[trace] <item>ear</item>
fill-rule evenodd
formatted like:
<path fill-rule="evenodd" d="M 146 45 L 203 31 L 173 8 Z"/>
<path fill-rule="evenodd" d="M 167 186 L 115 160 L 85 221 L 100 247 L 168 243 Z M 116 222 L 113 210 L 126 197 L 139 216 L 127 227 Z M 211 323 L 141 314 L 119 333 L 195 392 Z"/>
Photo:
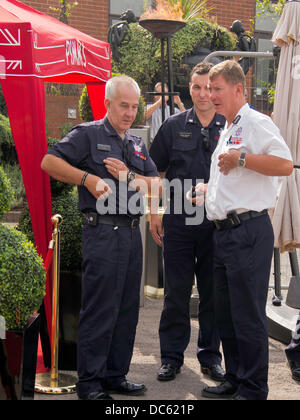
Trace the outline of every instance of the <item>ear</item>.
<path fill-rule="evenodd" d="M 236 93 L 240 95 L 244 96 L 244 92 L 245 94 L 244 89 L 242 83 L 238 83 L 235 87 L 236 87 Z"/>
<path fill-rule="evenodd" d="M 105 107 L 108 111 L 110 104 L 110 100 L 109 99 L 105 99 L 104 102 Z"/>

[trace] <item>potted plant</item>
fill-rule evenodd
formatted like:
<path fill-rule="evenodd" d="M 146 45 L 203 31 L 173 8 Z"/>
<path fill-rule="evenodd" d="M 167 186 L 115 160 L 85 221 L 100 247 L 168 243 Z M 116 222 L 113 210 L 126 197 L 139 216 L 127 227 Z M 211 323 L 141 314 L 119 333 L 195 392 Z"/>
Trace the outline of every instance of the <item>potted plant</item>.
<path fill-rule="evenodd" d="M 0 342 L 0 399 L 33 399 L 37 356 L 39 325 L 39 316 L 36 312 L 41 306 L 45 291 L 45 272 L 42 259 L 38 255 L 34 246 L 25 235 L 10 227 L 0 224 L 0 312 L 2 331 Z M 0 221 L 9 209 L 13 195 L 8 179 L 0 166 Z"/>

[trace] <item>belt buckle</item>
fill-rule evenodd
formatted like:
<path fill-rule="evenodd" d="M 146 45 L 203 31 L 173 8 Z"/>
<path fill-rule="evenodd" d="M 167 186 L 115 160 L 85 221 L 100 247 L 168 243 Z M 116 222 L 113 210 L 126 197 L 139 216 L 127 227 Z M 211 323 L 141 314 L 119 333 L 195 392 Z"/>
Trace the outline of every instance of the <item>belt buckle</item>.
<path fill-rule="evenodd" d="M 86 216 L 87 223 L 92 226 L 97 226 L 98 222 L 98 214 L 96 213 L 88 213 Z"/>
<path fill-rule="evenodd" d="M 241 223 L 241 221 L 236 211 L 233 211 L 227 214 L 227 219 L 229 220 L 233 227 L 239 226 Z"/>
<path fill-rule="evenodd" d="M 131 229 L 136 229 L 139 225 L 139 220 L 137 219 L 132 219 L 131 224 Z"/>

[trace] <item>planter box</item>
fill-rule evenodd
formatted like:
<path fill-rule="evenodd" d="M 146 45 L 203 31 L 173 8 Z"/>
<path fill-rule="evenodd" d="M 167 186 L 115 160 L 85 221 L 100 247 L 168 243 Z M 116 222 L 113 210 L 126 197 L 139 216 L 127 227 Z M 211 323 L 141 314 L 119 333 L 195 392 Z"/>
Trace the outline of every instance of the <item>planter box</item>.
<path fill-rule="evenodd" d="M 36 369 L 37 360 L 38 340 L 40 325 L 40 319 L 39 315 L 34 315 L 29 321 L 27 326 L 24 330 L 16 331 L 7 331 L 5 340 L 0 339 L 0 400 L 34 400 L 34 392 Z"/>

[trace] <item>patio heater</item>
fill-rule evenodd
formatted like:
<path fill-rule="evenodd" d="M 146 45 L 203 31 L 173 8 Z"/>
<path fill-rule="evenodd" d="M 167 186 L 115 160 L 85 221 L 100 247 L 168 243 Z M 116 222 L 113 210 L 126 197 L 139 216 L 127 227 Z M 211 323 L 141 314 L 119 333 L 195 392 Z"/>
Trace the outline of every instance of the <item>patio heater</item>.
<path fill-rule="evenodd" d="M 174 91 L 173 68 L 172 64 L 172 60 L 171 39 L 174 34 L 186 26 L 186 22 L 182 21 L 158 19 L 143 19 L 138 22 L 142 27 L 150 32 L 157 38 L 161 40 L 161 79 L 162 91 L 161 93 L 153 92 L 149 92 L 150 94 L 162 96 L 162 123 L 165 119 L 165 97 L 168 96 L 171 98 L 170 112 L 172 116 L 175 113 L 174 104 L 174 97 L 180 94 Z M 165 43 L 167 46 L 167 54 L 168 80 L 169 92 L 164 92 L 164 88 L 166 81 L 165 47 Z"/>

